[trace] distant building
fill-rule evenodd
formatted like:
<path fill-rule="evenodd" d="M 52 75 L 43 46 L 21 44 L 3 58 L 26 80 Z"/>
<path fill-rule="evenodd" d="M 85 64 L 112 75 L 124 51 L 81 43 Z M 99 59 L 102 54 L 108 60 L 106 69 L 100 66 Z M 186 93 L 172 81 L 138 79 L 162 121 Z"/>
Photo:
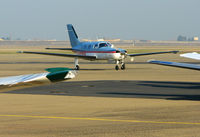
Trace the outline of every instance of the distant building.
<path fill-rule="evenodd" d="M 199 39 L 199 37 L 193 37 L 193 41 L 198 41 Z"/>
<path fill-rule="evenodd" d="M 82 41 L 89 42 L 93 40 L 85 39 L 80 40 Z"/>
<path fill-rule="evenodd" d="M 102 41 L 115 42 L 120 42 L 122 40 L 120 39 L 106 39 L 106 40 L 102 38 L 102 39 L 93 40 L 87 39 L 82 39 L 82 41 L 90 42 L 93 41 Z"/>
<path fill-rule="evenodd" d="M 188 37 L 180 35 L 177 37 L 177 41 L 198 41 L 199 39 L 199 37 L 195 36 L 196 37 L 192 37 L 186 38 Z"/>
<path fill-rule="evenodd" d="M 185 36 L 180 35 L 177 37 L 177 41 L 187 41 L 187 37 Z"/>
<path fill-rule="evenodd" d="M 104 41 L 104 39 L 97 39 L 97 41 Z"/>
<path fill-rule="evenodd" d="M 108 39 L 105 41 L 114 42 L 120 42 L 122 40 L 120 39 Z"/>
<path fill-rule="evenodd" d="M 11 38 L 9 37 L 2 37 L 0 38 L 2 42 L 2 40 L 11 40 Z"/>
<path fill-rule="evenodd" d="M 141 42 L 153 42 L 150 40 L 138 40 Z"/>

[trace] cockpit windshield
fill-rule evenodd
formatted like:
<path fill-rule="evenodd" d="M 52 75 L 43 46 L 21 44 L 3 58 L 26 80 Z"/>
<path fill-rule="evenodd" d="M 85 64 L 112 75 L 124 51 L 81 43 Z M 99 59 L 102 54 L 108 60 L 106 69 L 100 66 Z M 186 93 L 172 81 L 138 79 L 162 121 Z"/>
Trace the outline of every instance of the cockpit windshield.
<path fill-rule="evenodd" d="M 99 46 L 99 48 L 104 47 L 111 47 L 111 44 L 109 43 L 100 43 Z"/>
<path fill-rule="evenodd" d="M 107 44 L 110 48 L 112 45 L 111 43 L 107 43 Z"/>

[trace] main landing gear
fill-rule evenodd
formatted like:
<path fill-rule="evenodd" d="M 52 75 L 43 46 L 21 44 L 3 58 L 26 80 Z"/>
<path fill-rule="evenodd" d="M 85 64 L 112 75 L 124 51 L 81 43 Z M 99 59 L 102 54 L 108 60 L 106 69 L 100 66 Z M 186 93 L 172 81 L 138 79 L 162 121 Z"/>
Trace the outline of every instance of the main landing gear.
<path fill-rule="evenodd" d="M 125 64 L 123 60 L 116 60 L 116 63 L 115 70 L 119 70 L 120 66 L 119 68 L 119 63 L 121 66 L 121 70 L 125 70 Z"/>
<path fill-rule="evenodd" d="M 76 65 L 75 68 L 75 70 L 80 70 L 80 69 L 79 65 Z"/>

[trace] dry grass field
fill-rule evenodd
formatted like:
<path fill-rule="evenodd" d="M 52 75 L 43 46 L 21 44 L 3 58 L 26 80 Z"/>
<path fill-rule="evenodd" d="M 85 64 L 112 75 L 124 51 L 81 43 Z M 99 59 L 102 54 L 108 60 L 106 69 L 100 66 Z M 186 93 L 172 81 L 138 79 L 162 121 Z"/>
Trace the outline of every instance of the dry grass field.
<path fill-rule="evenodd" d="M 146 63 L 147 60 L 154 59 L 168 61 L 198 63 L 198 61 L 179 57 L 179 54 L 165 54 L 163 55 L 156 55 L 140 57 L 135 58 L 135 62 L 131 62 L 127 58 L 127 69 L 118 71 L 114 70 L 114 64 L 109 64 L 103 61 L 91 62 L 80 59 L 80 65 L 81 69 L 78 76 L 74 79 L 68 81 L 46 86 L 25 89 L 2 93 L 0 93 L 0 137 L 80 137 L 130 137 L 134 136 L 141 137 L 164 137 L 168 136 L 183 137 L 200 136 L 200 108 L 200 79 L 198 71 L 156 65 Z M 44 47 L 2 46 L 0 50 L 0 77 L 24 74 L 43 72 L 45 68 L 54 67 L 68 67 L 73 68 L 73 59 L 61 57 L 56 57 L 40 55 L 16 54 L 15 52 L 19 50 L 44 51 Z M 172 47 L 145 47 L 141 47 L 127 48 L 130 53 L 148 52 L 154 51 L 181 50 L 181 53 L 186 52 L 200 51 L 200 47 Z"/>

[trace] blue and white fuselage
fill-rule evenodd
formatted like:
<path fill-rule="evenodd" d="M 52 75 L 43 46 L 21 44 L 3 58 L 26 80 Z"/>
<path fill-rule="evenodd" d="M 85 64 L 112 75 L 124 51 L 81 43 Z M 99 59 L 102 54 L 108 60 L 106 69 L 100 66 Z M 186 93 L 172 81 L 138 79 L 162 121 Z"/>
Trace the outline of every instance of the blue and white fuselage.
<path fill-rule="evenodd" d="M 78 55 L 89 56 L 95 56 L 96 58 L 96 60 L 106 60 L 110 59 L 117 60 L 122 59 L 122 55 L 120 51 L 120 50 L 113 48 L 113 44 L 112 46 L 109 42 L 102 41 L 99 41 L 95 42 L 81 42 L 79 45 L 72 47 L 72 51 Z"/>

